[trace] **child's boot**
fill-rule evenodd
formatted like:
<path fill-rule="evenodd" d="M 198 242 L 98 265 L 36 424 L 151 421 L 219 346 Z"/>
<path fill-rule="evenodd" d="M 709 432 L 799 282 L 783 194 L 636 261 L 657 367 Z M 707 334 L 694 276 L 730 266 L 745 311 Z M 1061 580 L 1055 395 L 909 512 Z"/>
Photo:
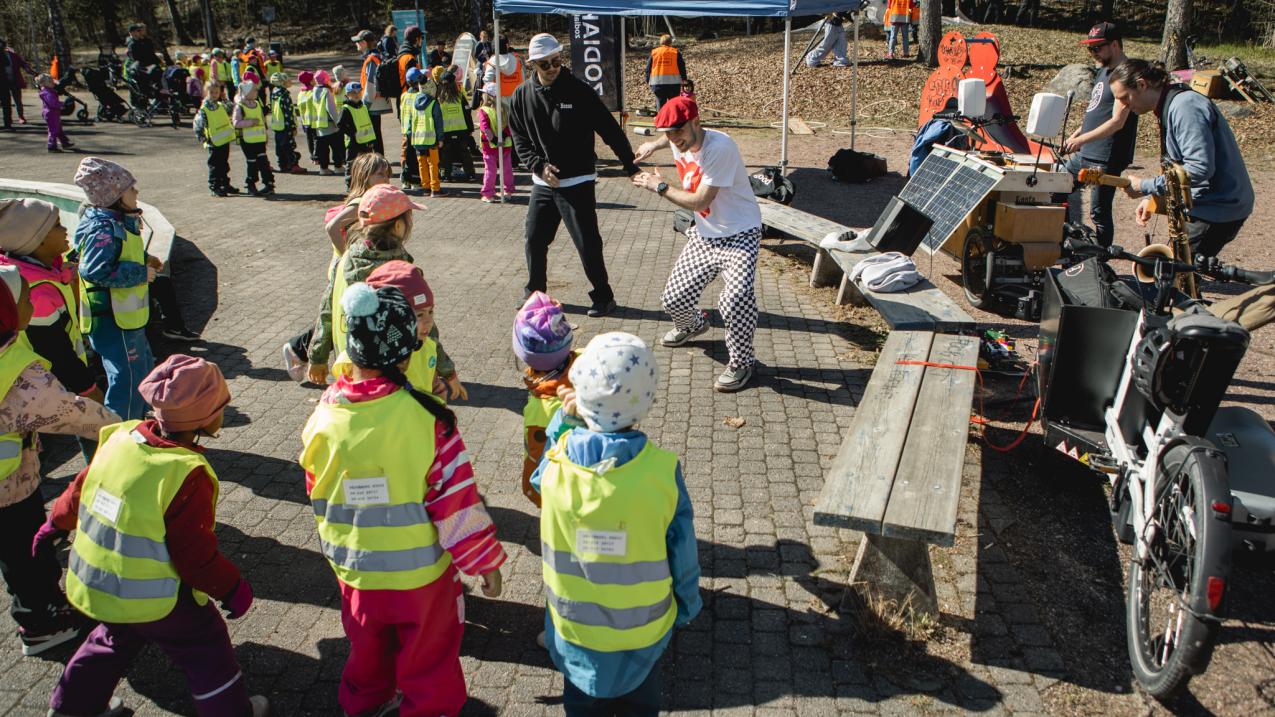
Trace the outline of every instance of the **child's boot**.
<path fill-rule="evenodd" d="M 230 195 L 237 195 L 241 193 L 241 190 L 238 188 L 227 184 L 223 186 L 223 190 Z"/>
<path fill-rule="evenodd" d="M 249 195 L 256 196 L 260 196 L 260 193 L 255 183 L 251 182 L 246 182 L 246 190 Z"/>
<path fill-rule="evenodd" d="M 213 196 L 221 197 L 223 198 L 228 196 L 228 193 L 224 187 L 215 186 L 211 186 L 210 191 Z"/>
<path fill-rule="evenodd" d="M 271 195 L 275 193 L 275 187 L 273 183 L 265 184 L 261 193 L 263 196 L 267 196 Z"/>
<path fill-rule="evenodd" d="M 123 717 L 133 714 L 131 710 L 124 708 L 122 700 L 117 697 L 112 697 L 109 702 L 107 710 L 95 717 Z M 50 709 L 47 714 L 47 717 L 72 717 L 56 710 Z"/>

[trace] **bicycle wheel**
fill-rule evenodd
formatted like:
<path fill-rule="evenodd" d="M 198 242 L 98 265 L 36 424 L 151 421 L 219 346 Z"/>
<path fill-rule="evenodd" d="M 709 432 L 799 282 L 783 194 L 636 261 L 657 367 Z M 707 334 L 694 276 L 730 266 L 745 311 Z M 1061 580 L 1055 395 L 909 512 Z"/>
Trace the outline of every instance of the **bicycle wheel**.
<path fill-rule="evenodd" d="M 1153 513 L 1149 518 L 1147 559 L 1131 563 L 1127 595 L 1127 639 L 1133 672 L 1141 687 L 1160 700 L 1183 688 L 1193 674 L 1202 673 L 1208 666 L 1220 625 L 1221 610 L 1230 568 L 1231 541 L 1230 506 L 1225 460 L 1211 444 L 1199 439 L 1188 439 L 1163 451 Z"/>

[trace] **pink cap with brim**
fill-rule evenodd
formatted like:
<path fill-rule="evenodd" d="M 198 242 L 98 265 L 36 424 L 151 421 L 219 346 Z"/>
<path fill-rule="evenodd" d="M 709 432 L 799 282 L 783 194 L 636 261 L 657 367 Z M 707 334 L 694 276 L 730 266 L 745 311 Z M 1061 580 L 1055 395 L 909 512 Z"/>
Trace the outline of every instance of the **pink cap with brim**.
<path fill-rule="evenodd" d="M 138 385 L 138 393 L 152 407 L 155 417 L 163 429 L 168 432 L 192 431 L 208 425 L 228 404 L 231 397 L 225 380 L 217 366 L 203 359 L 175 353 L 157 367 Z"/>
<path fill-rule="evenodd" d="M 360 225 L 365 226 L 390 221 L 409 211 L 416 210 L 425 210 L 424 206 L 414 202 L 398 187 L 388 183 L 374 186 L 362 195 L 359 205 L 358 214 Z"/>

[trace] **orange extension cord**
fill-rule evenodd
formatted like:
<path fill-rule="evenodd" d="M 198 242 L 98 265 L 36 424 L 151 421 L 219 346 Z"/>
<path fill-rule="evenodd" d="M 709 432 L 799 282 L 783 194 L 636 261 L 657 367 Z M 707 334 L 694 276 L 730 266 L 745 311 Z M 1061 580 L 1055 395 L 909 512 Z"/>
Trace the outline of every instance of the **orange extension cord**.
<path fill-rule="evenodd" d="M 1007 453 L 1013 450 L 1024 441 L 1037 418 L 1040 405 L 1040 397 L 1036 398 L 1028 421 L 1017 437 L 1007 445 L 1001 446 L 991 443 L 986 434 L 986 426 L 991 423 L 985 418 L 986 412 L 981 390 L 979 395 L 980 415 L 971 417 L 970 422 L 984 427 L 982 434 L 984 442 L 988 447 L 998 452 Z M 898 360 L 896 365 L 914 365 L 927 367 L 974 371 L 980 387 L 984 386 L 983 377 L 977 366 L 969 366 L 945 363 L 911 360 Z M 1025 371 L 1021 379 L 1017 390 L 1016 397 L 1021 396 L 1022 389 L 1036 364 L 1034 361 Z"/>

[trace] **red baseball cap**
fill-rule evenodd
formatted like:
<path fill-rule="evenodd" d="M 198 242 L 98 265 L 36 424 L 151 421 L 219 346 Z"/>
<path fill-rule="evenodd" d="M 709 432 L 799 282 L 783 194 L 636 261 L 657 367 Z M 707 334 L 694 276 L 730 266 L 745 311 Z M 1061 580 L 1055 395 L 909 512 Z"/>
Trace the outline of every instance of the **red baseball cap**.
<path fill-rule="evenodd" d="M 389 286 L 399 289 L 404 295 L 413 309 L 429 307 L 434 305 L 433 294 L 420 268 L 410 263 L 400 260 L 392 260 L 379 266 L 367 276 L 366 283 L 374 288 Z"/>
<path fill-rule="evenodd" d="M 1086 45 L 1098 44 L 1113 41 L 1121 41 L 1122 37 L 1119 29 L 1114 23 L 1108 22 L 1101 22 L 1092 27 L 1086 38 L 1081 40 L 1079 44 Z"/>
<path fill-rule="evenodd" d="M 657 131 L 667 131 L 679 128 L 686 123 L 699 117 L 698 106 L 694 100 L 685 96 L 678 96 L 667 101 L 659 111 L 653 123 Z"/>

